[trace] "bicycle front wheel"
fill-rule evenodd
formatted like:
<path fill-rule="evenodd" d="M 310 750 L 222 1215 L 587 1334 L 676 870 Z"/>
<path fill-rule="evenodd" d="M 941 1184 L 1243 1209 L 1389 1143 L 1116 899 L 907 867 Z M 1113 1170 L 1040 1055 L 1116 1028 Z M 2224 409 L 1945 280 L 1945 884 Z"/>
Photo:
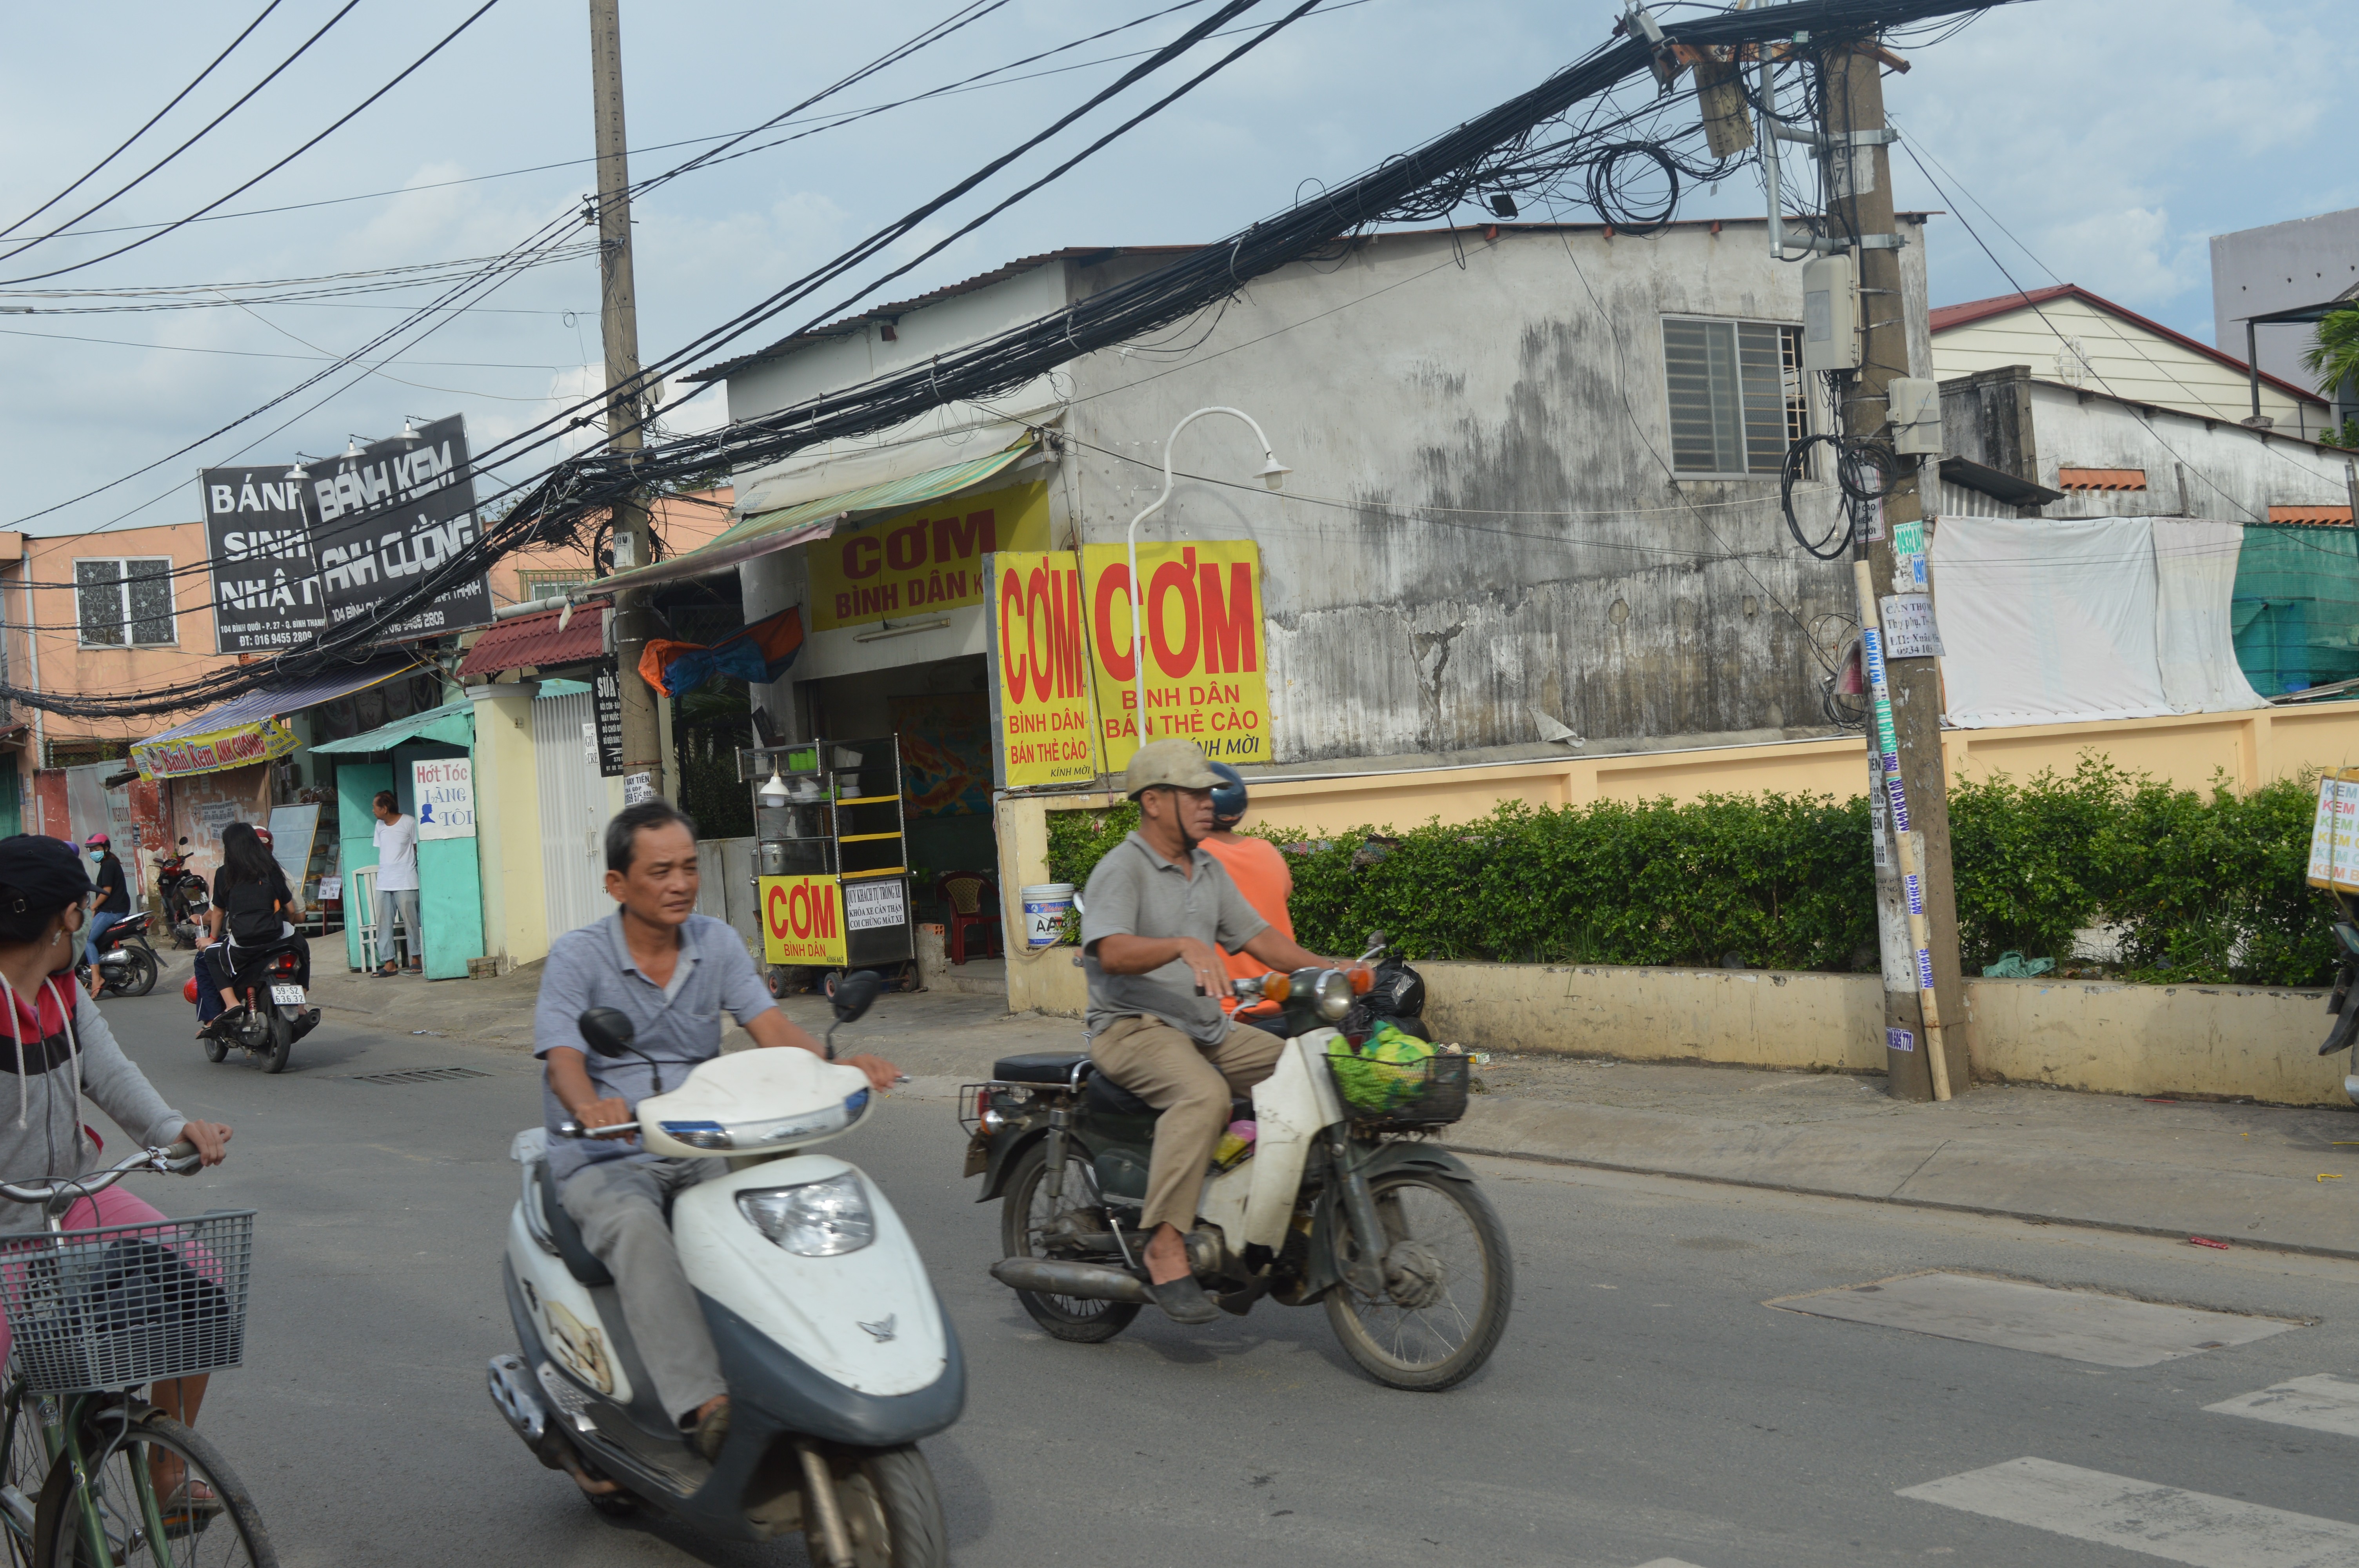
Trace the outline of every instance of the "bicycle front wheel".
<path fill-rule="evenodd" d="M 35 1533 L 35 1561 L 42 1568 L 277 1568 L 275 1552 L 247 1489 L 208 1442 L 174 1419 L 151 1411 L 123 1432 L 99 1421 L 85 1457 L 98 1456 L 86 1488 L 77 1487 L 71 1460 L 62 1456 L 51 1470 L 39 1499 Z"/>

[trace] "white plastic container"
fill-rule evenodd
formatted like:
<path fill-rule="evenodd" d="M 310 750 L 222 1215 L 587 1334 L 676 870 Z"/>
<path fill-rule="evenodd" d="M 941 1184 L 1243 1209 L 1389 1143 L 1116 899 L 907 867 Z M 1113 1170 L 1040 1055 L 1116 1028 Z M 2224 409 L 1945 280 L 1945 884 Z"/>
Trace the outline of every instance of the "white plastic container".
<path fill-rule="evenodd" d="M 1065 917 L 1074 904 L 1075 884 L 1060 883 L 1027 885 L 1019 890 L 1027 930 L 1027 943 L 1029 947 L 1054 946 L 1061 938 Z"/>

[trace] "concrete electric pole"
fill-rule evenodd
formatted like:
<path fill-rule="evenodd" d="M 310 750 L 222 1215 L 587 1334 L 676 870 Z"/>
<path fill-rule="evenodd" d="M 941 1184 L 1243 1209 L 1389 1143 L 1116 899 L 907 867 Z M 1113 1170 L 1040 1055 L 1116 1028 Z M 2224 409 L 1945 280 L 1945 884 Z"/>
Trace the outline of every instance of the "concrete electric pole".
<path fill-rule="evenodd" d="M 1911 989 L 1886 989 L 1888 1084 L 1896 1098 L 1946 1099 L 1970 1084 L 1946 785 L 1940 730 L 1940 691 L 1936 660 L 1912 638 L 1889 657 L 1899 625 L 1878 625 L 1890 596 L 1925 594 L 1923 504 L 1916 455 L 1900 455 L 1880 507 L 1882 524 L 1854 537 L 1854 572 L 1867 643 L 1886 654 L 1866 727 L 1871 752 L 1897 766 L 1897 791 L 1886 777 L 1883 813 L 1905 891 Z M 1841 427 L 1845 437 L 1900 450 L 1925 449 L 1922 439 L 1904 439 L 1904 427 L 1922 416 L 1930 384 L 1912 380 L 1915 407 L 1904 411 L 1891 384 L 1910 375 L 1901 264 L 1882 89 L 1885 52 L 1864 42 L 1826 55 L 1822 157 L 1829 173 L 1832 236 L 1856 263 L 1856 298 L 1831 300 L 1837 310 L 1854 310 L 1862 333 L 1857 373 L 1841 381 Z M 1930 418 L 1937 430 L 1940 401 L 1933 395 Z M 1912 610 L 1924 601 L 1903 599 L 1898 605 Z"/>
<path fill-rule="evenodd" d="M 589 0 L 596 145 L 603 349 L 608 396 L 606 419 L 610 449 L 628 455 L 644 446 L 639 423 L 646 399 L 635 384 L 639 373 L 618 0 Z M 657 793 L 669 795 L 658 697 L 639 673 L 639 662 L 647 636 L 647 589 L 625 589 L 616 595 L 614 614 L 625 777 L 647 773 Z M 645 500 L 636 491 L 614 504 L 612 533 L 616 574 L 647 565 L 650 559 L 650 529 Z"/>

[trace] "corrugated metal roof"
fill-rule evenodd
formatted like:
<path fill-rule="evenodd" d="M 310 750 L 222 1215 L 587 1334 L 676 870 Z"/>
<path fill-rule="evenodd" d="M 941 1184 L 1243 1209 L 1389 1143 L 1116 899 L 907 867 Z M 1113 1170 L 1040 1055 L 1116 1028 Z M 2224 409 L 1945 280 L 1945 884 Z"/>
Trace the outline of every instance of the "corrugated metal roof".
<path fill-rule="evenodd" d="M 329 753 L 364 753 L 389 751 L 407 741 L 423 738 L 457 745 L 472 745 L 473 731 L 473 703 L 462 698 L 344 740 L 314 744 L 312 752 Z"/>
<path fill-rule="evenodd" d="M 458 672 L 462 678 L 495 675 L 503 671 L 529 666 L 558 666 L 582 663 L 600 658 L 604 651 L 603 621 L 606 607 L 602 603 L 579 606 L 560 628 L 561 609 L 517 618 L 493 625 L 471 646 Z"/>
<path fill-rule="evenodd" d="M 401 659 L 325 674 L 284 687 L 254 691 L 148 739 L 150 744 L 220 730 L 240 723 L 296 712 L 425 668 L 412 660 Z"/>
<path fill-rule="evenodd" d="M 1930 312 L 1930 331 L 1936 333 L 2068 297 L 2136 326 L 2179 346 L 2215 361 L 2242 375 L 2250 373 L 2245 362 L 2100 297 L 2077 285 L 2067 284 L 1935 308 Z M 2328 401 L 2316 390 L 2302 388 L 2262 371 L 2260 380 L 2290 397 L 2324 406 Z"/>
<path fill-rule="evenodd" d="M 707 575 L 732 568 L 742 562 L 831 534 L 842 521 L 859 514 L 897 511 L 962 491 L 989 479 L 1031 451 L 1038 441 L 1028 438 L 988 456 L 831 495 L 748 517 L 697 549 L 641 568 L 598 580 L 591 589 L 602 593 Z"/>

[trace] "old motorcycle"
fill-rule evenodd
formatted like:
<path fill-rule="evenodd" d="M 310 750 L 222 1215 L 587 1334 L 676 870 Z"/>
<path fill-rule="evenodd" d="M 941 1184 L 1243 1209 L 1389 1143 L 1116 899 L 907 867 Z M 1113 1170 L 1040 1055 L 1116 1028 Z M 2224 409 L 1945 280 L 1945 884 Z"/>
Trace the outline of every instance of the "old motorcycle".
<path fill-rule="evenodd" d="M 876 1184 L 853 1164 L 811 1150 L 869 1116 L 875 1100 L 861 1071 L 829 1061 L 794 1048 L 746 1050 L 700 1064 L 677 1084 L 638 1101 L 636 1121 L 587 1130 L 568 1122 L 562 1136 L 636 1136 L 644 1150 L 678 1158 L 727 1157 L 731 1170 L 681 1192 L 670 1215 L 674 1240 L 719 1352 L 732 1402 L 731 1428 L 716 1460 L 705 1461 L 659 1404 L 604 1264 L 588 1249 L 549 1175 L 545 1128 L 526 1129 L 512 1144 L 523 1185 L 510 1222 L 502 1276 L 520 1353 L 493 1357 L 487 1377 L 492 1401 L 543 1465 L 574 1475 L 599 1512 L 619 1516 L 650 1504 L 720 1538 L 758 1541 L 800 1530 L 814 1561 L 830 1568 L 943 1568 L 949 1557 L 936 1482 L 917 1442 L 951 1425 L 964 1404 L 962 1353 L 907 1229 Z M 631 1023 L 619 1011 L 593 1008 L 579 1019 L 584 1044 L 604 1057 L 633 1054 Z M 861 1016 L 883 985 L 876 975 L 848 976 L 833 997 L 838 1027 Z"/>
<path fill-rule="evenodd" d="M 1366 1056 L 1333 1026 L 1353 1011 L 1354 986 L 1344 969 L 1311 968 L 1232 982 L 1239 998 L 1278 1001 L 1287 1044 L 1273 1073 L 1232 1107 L 1256 1135 L 1207 1175 L 1186 1250 L 1198 1280 L 1224 1310 L 1242 1315 L 1265 1298 L 1287 1306 L 1321 1303 L 1348 1355 L 1376 1380 L 1399 1390 L 1440 1390 L 1460 1383 L 1484 1365 L 1503 1335 L 1512 1305 L 1513 1262 L 1502 1226 L 1467 1165 L 1424 1137 L 1463 1115 L 1471 1059 L 1440 1052 L 1399 1069 Z M 1097 1344 L 1118 1335 L 1148 1303 L 1141 1227 L 1156 1110 L 1103 1075 L 1083 1053 L 1044 1053 L 1000 1059 L 990 1080 L 962 1090 L 960 1119 L 971 1133 L 965 1173 L 985 1177 L 980 1201 L 1001 1200 L 1003 1260 L 991 1269 L 1039 1325 L 1059 1340 Z M 1358 970 L 1384 957 L 1386 939 L 1375 932 Z"/>

